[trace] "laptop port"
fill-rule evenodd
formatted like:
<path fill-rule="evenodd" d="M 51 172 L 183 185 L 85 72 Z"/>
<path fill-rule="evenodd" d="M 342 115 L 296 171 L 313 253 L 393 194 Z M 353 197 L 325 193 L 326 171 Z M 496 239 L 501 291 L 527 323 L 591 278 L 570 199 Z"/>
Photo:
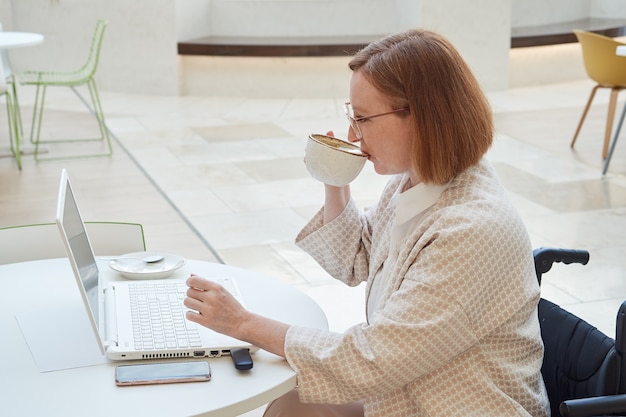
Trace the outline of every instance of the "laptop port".
<path fill-rule="evenodd" d="M 219 356 L 219 351 L 217 350 L 211 350 L 210 353 L 210 357 L 215 357 Z"/>
<path fill-rule="evenodd" d="M 203 350 L 201 351 L 194 351 L 193 356 L 196 357 L 201 357 L 205 356 L 205 351 Z"/>

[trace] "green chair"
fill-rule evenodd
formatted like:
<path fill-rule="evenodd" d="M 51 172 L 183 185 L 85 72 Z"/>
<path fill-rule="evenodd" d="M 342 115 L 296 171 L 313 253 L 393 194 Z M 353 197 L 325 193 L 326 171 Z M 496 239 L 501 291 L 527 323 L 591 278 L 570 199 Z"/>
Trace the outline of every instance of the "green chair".
<path fill-rule="evenodd" d="M 108 156 L 112 154 L 112 148 L 94 77 L 98 66 L 99 58 L 103 37 L 107 24 L 106 20 L 98 20 L 94 34 L 87 62 L 77 71 L 65 72 L 27 71 L 20 76 L 20 82 L 24 85 L 33 85 L 37 87 L 30 136 L 30 140 L 35 146 L 34 156 L 36 161 L 47 159 L 61 159 L 97 156 Z M 93 138 L 41 140 L 41 128 L 46 90 L 48 86 L 67 86 L 76 91 L 74 87 L 86 85 L 89 91 L 93 108 L 90 108 L 98 122 L 101 137 Z M 108 151 L 91 154 L 40 158 L 39 153 L 39 145 L 44 143 L 79 142 L 90 142 L 93 141 L 105 141 Z"/>
<path fill-rule="evenodd" d="M 0 228 L 0 264 L 22 262 L 32 260 L 68 257 L 56 222 L 39 224 L 23 225 Z M 117 222 L 85 222 L 85 227 L 94 252 L 96 256 L 109 255 L 115 256 L 133 252 L 141 252 L 146 250 L 143 226 L 137 223 Z"/>
<path fill-rule="evenodd" d="M 22 169 L 20 145 L 20 131 L 18 119 L 17 98 L 14 94 L 14 89 L 7 85 L 7 79 L 4 75 L 4 71 L 0 67 L 0 95 L 5 97 L 7 113 L 9 133 L 10 149 L 16 160 L 19 169 Z"/>

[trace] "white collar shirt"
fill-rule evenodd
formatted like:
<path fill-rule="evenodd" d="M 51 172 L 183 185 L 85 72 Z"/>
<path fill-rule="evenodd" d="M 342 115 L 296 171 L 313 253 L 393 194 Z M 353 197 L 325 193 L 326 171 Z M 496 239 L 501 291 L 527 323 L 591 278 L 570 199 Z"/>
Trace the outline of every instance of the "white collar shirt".
<path fill-rule="evenodd" d="M 448 185 L 429 185 L 424 183 L 420 183 L 408 189 L 405 188 L 409 185 L 409 178 L 407 175 L 402 185 L 398 190 L 405 190 L 397 192 L 393 198 L 395 201 L 395 217 L 391 234 L 389 255 L 383 265 L 374 278 L 367 302 L 367 318 L 369 322 L 373 313 L 376 309 L 378 290 L 380 283 L 386 276 L 395 262 L 404 239 L 411 231 L 415 229 L 430 207 L 432 207 L 440 197 Z"/>

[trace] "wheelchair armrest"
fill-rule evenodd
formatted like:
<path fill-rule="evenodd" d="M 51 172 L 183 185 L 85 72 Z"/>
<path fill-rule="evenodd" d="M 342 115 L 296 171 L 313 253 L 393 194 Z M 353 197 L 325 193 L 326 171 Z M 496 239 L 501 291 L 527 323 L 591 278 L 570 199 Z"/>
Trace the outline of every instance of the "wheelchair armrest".
<path fill-rule="evenodd" d="M 589 262 L 589 252 L 585 250 L 567 249 L 545 247 L 541 247 L 533 250 L 534 259 L 537 278 L 540 284 L 542 274 L 549 271 L 555 262 L 561 262 L 566 264 L 577 263 L 585 265 Z"/>
<path fill-rule="evenodd" d="M 603 415 L 612 415 L 616 414 L 623 415 L 626 413 L 626 394 L 603 396 L 568 400 L 564 401 L 560 404 L 559 411 L 563 417 L 589 417 Z"/>

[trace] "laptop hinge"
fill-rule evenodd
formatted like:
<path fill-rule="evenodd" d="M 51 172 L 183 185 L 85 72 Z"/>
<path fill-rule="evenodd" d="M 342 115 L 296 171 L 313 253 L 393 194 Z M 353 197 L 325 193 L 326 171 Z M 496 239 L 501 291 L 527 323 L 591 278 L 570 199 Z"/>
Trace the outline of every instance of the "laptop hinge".
<path fill-rule="evenodd" d="M 117 319 L 115 299 L 115 291 L 112 286 L 104 290 L 104 313 L 105 317 L 104 326 L 105 330 L 104 335 L 104 342 L 105 347 L 110 346 L 118 346 L 117 335 L 118 335 L 117 328 Z"/>

